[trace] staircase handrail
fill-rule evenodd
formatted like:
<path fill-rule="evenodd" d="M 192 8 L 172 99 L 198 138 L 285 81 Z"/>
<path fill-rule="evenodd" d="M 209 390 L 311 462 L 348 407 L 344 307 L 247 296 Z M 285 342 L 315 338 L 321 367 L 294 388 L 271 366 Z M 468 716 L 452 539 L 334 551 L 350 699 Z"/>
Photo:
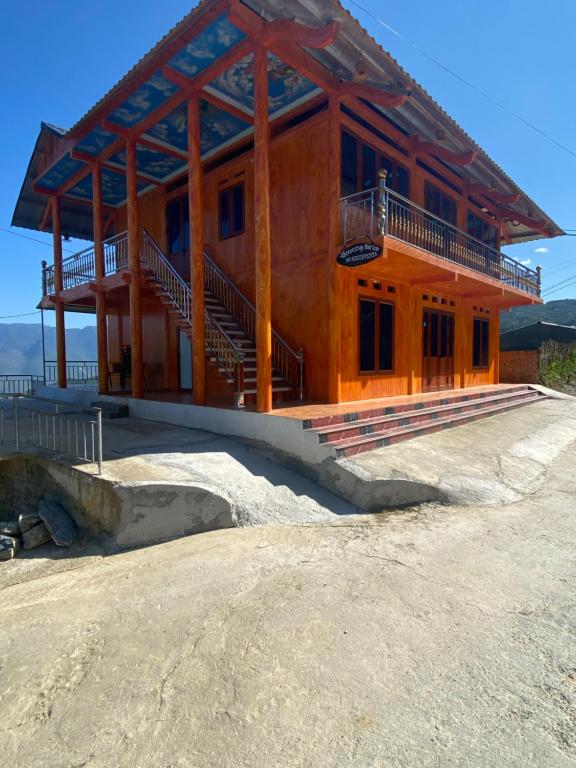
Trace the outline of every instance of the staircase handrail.
<path fill-rule="evenodd" d="M 191 304 L 192 299 L 190 286 L 178 273 L 170 263 L 156 241 L 144 228 L 142 236 L 141 262 L 152 270 L 154 275 L 188 324 L 192 327 Z M 216 319 L 205 308 L 204 312 L 205 324 L 205 344 L 218 363 L 229 377 L 234 379 L 236 391 L 236 401 L 238 406 L 243 406 L 244 390 L 244 368 L 245 352 L 228 334 Z"/>
<path fill-rule="evenodd" d="M 256 308 L 236 285 L 222 270 L 205 250 L 204 254 L 205 266 L 205 284 L 251 338 L 256 339 Z M 304 356 L 303 349 L 295 350 L 272 328 L 272 364 L 297 391 L 299 399 L 303 399 L 303 368 Z M 220 290 L 214 278 L 216 276 L 237 299 L 239 306 L 233 307 L 225 291 Z"/>

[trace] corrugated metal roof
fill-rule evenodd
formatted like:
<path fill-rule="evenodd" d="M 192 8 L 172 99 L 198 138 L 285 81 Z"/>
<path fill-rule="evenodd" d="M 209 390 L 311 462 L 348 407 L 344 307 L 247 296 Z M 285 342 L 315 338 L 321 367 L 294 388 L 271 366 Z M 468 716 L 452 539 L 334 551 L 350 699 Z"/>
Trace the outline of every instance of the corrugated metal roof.
<path fill-rule="evenodd" d="M 537 350 L 545 342 L 550 340 L 562 343 L 571 343 L 576 342 L 576 327 L 572 326 L 566 326 L 544 321 L 539 321 L 501 334 L 500 339 L 500 351 L 522 351 Z"/>

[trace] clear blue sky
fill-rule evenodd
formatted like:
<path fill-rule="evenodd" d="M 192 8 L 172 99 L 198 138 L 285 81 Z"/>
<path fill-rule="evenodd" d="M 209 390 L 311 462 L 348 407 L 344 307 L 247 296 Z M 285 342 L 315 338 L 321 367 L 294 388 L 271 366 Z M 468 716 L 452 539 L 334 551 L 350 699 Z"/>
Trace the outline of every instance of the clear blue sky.
<path fill-rule="evenodd" d="M 142 0 L 120 3 L 116 0 L 101 0 L 96 4 L 75 0 L 2 2 L 2 24 L 0 28 L 0 80 L 2 99 L 0 144 L 3 148 L 0 194 L 0 228 L 8 227 L 41 120 L 67 128 L 79 119 L 172 26 L 190 10 L 192 3 L 181 0 Z M 572 0 L 557 0 L 545 6 L 534 0 L 444 0 L 439 4 L 423 0 L 401 3 L 361 0 L 360 4 L 451 69 L 576 152 L 576 79 L 573 72 L 576 43 L 576 3 Z M 576 157 L 561 150 L 458 81 L 358 9 L 351 1 L 343 1 L 364 26 L 561 227 L 576 229 L 575 189 Z M 0 317 L 33 311 L 40 295 L 40 260 L 51 260 L 51 248 L 0 231 L 0 254 L 2 269 Z M 544 266 L 544 289 L 576 273 L 576 238 L 564 238 L 514 246 L 507 250 L 513 258 Z M 576 285 L 551 295 L 550 299 L 576 297 Z M 86 324 L 86 316 L 66 316 L 69 326 Z M 12 230 L 50 243 L 51 237 L 24 230 Z M 79 251 L 84 244 L 74 240 L 65 246 Z M 18 320 L 38 322 L 37 315 Z"/>

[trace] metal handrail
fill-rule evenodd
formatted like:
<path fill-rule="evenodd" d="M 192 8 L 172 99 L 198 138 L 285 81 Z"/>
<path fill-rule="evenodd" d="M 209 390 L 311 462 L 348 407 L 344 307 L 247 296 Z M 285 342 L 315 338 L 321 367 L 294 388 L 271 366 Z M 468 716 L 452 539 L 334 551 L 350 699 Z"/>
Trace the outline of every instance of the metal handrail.
<path fill-rule="evenodd" d="M 248 336 L 252 339 L 256 339 L 256 310 L 254 306 L 205 251 L 204 255 L 205 271 L 205 286 L 227 310 Z M 303 350 L 295 351 L 276 331 L 272 330 L 272 365 L 292 387 L 298 394 L 299 399 L 303 400 L 303 371 L 304 357 Z"/>
<path fill-rule="evenodd" d="M 62 260 L 62 281 L 64 291 L 87 283 L 96 280 L 95 248 L 93 245 Z M 104 275 L 107 276 L 127 267 L 128 263 L 127 246 L 127 232 L 125 231 L 106 239 L 102 243 L 104 258 Z M 43 264 L 43 296 L 54 294 L 56 290 L 55 279 L 55 266 Z"/>
<path fill-rule="evenodd" d="M 16 453 L 22 452 L 23 446 L 42 449 L 50 452 L 97 465 L 99 476 L 103 473 L 102 409 L 97 406 L 85 411 L 71 411 L 69 405 L 60 401 L 28 394 L 15 394 L 6 398 L 12 400 L 13 435 L 8 436 L 6 426 L 5 409 L 0 404 L 0 443 L 14 442 Z M 55 405 L 53 412 L 46 411 L 46 406 Z"/>
<path fill-rule="evenodd" d="M 205 326 L 205 348 L 229 380 L 235 384 L 236 405 L 241 408 L 244 404 L 244 367 L 245 353 L 229 335 L 213 316 L 205 308 L 204 312 Z M 143 229 L 142 236 L 141 263 L 152 271 L 155 278 L 180 312 L 184 320 L 192 327 L 191 302 L 191 288 L 176 271 L 166 258 L 161 248 L 147 231 Z"/>
<path fill-rule="evenodd" d="M 87 361 L 71 360 L 66 359 L 66 379 L 69 384 L 78 383 L 86 384 L 89 382 L 96 382 L 98 378 L 98 361 L 93 360 Z M 58 361 L 54 360 L 45 360 L 45 380 L 46 384 L 52 384 L 58 381 L 57 372 Z"/>
<path fill-rule="evenodd" d="M 387 188 L 375 188 L 341 198 L 343 234 L 345 241 L 360 237 L 374 237 L 382 235 L 397 239 L 483 274 L 532 295 L 540 296 L 540 274 L 461 230 L 406 198 Z"/>

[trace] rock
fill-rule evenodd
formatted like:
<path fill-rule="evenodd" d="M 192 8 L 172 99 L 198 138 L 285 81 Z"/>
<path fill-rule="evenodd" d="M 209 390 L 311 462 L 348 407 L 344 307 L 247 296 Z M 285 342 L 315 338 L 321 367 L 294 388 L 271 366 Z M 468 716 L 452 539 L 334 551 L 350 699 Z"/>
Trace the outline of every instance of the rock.
<path fill-rule="evenodd" d="M 13 536 L 19 536 L 20 532 L 19 525 L 17 521 L 0 521 L 0 535 Z"/>
<path fill-rule="evenodd" d="M 33 527 L 37 525 L 42 522 L 42 521 L 39 515 L 35 513 L 24 513 L 19 515 L 18 522 L 21 533 L 24 534 Z"/>
<path fill-rule="evenodd" d="M 47 527 L 42 522 L 26 531 L 22 536 L 22 542 L 25 550 L 32 550 L 46 543 L 51 540 L 51 536 Z"/>
<path fill-rule="evenodd" d="M 5 535 L 0 535 L 0 561 L 7 561 L 12 559 L 16 550 L 16 544 L 15 539 L 9 536 Z"/>
<path fill-rule="evenodd" d="M 56 545 L 61 546 L 68 547 L 72 545 L 77 535 L 77 529 L 75 523 L 59 502 L 47 500 L 42 500 L 39 505 L 38 512 Z"/>

